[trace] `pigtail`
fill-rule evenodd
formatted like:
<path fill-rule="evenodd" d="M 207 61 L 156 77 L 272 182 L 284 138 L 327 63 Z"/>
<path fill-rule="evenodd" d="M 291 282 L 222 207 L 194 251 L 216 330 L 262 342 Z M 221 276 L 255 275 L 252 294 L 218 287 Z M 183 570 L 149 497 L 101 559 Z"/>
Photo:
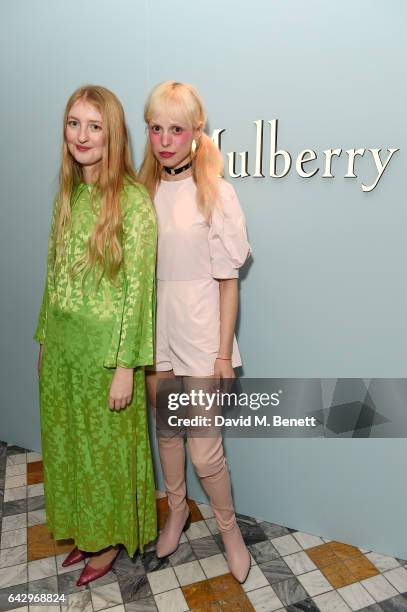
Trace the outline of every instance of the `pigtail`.
<path fill-rule="evenodd" d="M 202 133 L 193 161 L 193 175 L 197 188 L 197 195 L 198 207 L 205 219 L 209 219 L 212 210 L 219 202 L 219 177 L 223 177 L 223 159 L 219 150 L 207 134 Z"/>

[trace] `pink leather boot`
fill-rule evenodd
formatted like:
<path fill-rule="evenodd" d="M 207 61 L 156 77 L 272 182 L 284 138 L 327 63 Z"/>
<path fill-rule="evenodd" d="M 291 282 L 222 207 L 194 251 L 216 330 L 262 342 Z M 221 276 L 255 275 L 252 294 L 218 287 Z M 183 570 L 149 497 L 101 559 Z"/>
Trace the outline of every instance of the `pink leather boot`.
<path fill-rule="evenodd" d="M 226 459 L 224 459 L 224 464 L 220 471 L 212 475 L 200 478 L 201 482 L 210 500 L 211 506 L 215 516 L 225 549 L 228 564 L 231 572 L 236 579 L 241 583 L 245 581 L 250 569 L 250 554 L 245 544 L 239 527 L 236 520 L 231 492 L 230 478 Z"/>
<path fill-rule="evenodd" d="M 165 525 L 158 538 L 156 549 L 156 554 L 158 558 L 164 557 L 173 553 L 178 547 L 180 538 L 183 531 L 189 528 L 190 522 L 190 511 L 186 499 L 185 466 L 185 450 L 184 439 L 180 437 L 167 438 L 163 437 L 158 437 L 158 445 L 165 487 L 168 498 L 169 513 Z"/>

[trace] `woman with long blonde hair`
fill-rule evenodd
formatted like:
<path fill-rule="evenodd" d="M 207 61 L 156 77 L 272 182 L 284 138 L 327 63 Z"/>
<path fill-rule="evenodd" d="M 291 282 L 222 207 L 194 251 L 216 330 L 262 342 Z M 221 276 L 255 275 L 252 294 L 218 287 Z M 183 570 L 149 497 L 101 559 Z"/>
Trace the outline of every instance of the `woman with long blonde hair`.
<path fill-rule="evenodd" d="M 74 539 L 75 547 L 62 564 L 68 567 L 90 556 L 77 584 L 81 586 L 109 572 L 122 544 L 130 556 L 156 537 L 155 493 L 146 414 L 144 366 L 153 363 L 153 333 L 155 284 L 156 218 L 148 193 L 138 182 L 132 163 L 123 108 L 115 95 L 104 87 L 88 85 L 76 90 L 66 104 L 59 192 L 56 197 L 49 240 L 46 285 L 35 337 L 40 344 L 38 367 L 40 386 L 41 427 L 47 524 L 55 539 Z"/>
<path fill-rule="evenodd" d="M 185 377 L 183 385 L 190 389 L 192 378 L 213 378 L 229 379 L 235 376 L 233 368 L 242 365 L 234 333 L 238 305 L 238 270 L 251 252 L 246 235 L 244 216 L 232 186 L 222 179 L 223 162 L 219 150 L 204 132 L 206 117 L 202 100 L 191 85 L 168 81 L 154 87 L 145 105 L 145 118 L 149 135 L 140 177 L 154 200 L 158 221 L 157 314 L 155 370 L 146 374 L 150 401 L 155 407 L 157 378 Z M 234 511 L 229 473 L 224 453 L 221 434 L 212 431 L 211 435 L 188 435 L 188 447 L 193 465 L 209 498 L 223 542 L 231 572 L 241 583 L 246 579 L 250 565 L 250 556 L 242 538 Z M 158 435 L 158 444 L 169 509 L 167 521 L 158 539 L 156 552 L 158 557 L 166 556 L 176 551 L 182 531 L 189 526 L 190 513 L 186 498 L 184 437 Z"/>

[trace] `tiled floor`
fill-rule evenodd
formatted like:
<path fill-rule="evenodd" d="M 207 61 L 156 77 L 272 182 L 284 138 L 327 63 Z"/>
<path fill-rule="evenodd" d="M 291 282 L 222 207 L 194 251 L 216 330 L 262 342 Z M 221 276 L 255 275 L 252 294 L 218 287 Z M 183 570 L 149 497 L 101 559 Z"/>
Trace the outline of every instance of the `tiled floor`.
<path fill-rule="evenodd" d="M 210 507 L 190 501 L 193 521 L 177 551 L 168 558 L 157 560 L 154 545 L 150 545 L 144 555 L 130 559 L 123 550 L 112 572 L 87 587 L 78 588 L 74 585 L 84 563 L 64 569 L 60 563 L 73 545 L 69 542 L 55 542 L 50 536 L 45 525 L 41 456 L 0 442 L 0 517 L 1 535 L 0 558 L 0 611 L 12 609 L 36 612 L 54 611 L 97 612 L 107 609 L 111 612 L 179 612 L 189 610 L 196 612 L 234 611 L 345 612 L 364 609 L 370 612 L 407 612 L 407 562 L 338 542 L 332 541 L 239 514 L 238 519 L 243 535 L 252 555 L 252 566 L 247 580 L 242 586 L 229 574 L 222 545 Z M 65 602 L 57 605 L 46 604 L 29 606 L 21 602 L 10 603 L 9 596 L 19 594 L 57 594 L 65 596 Z M 159 495 L 157 502 L 159 525 L 163 525 L 167 511 L 166 498 Z"/>

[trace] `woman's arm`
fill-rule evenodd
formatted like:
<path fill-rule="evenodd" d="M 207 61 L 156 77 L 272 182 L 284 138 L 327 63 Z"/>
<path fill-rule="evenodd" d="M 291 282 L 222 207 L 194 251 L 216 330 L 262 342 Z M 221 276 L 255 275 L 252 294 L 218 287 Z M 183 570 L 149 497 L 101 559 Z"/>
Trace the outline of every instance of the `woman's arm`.
<path fill-rule="evenodd" d="M 41 370 L 42 361 L 43 351 L 43 344 L 40 344 L 39 347 L 39 351 L 37 364 L 37 368 L 38 376 L 40 376 Z"/>
<path fill-rule="evenodd" d="M 220 301 L 220 341 L 218 357 L 215 362 L 215 376 L 223 378 L 232 378 L 235 376 L 231 361 L 235 328 L 238 309 L 238 278 L 232 278 L 228 279 L 219 279 Z"/>
<path fill-rule="evenodd" d="M 54 236 L 58 204 L 57 199 L 55 199 L 53 205 L 52 219 L 48 239 L 47 261 L 46 270 L 46 278 L 42 301 L 35 332 L 34 339 L 42 345 L 45 340 L 49 301 L 49 292 L 52 287 L 53 282 L 54 252 Z"/>
<path fill-rule="evenodd" d="M 145 189 L 139 186 L 130 186 L 128 190 L 128 196 L 123 218 L 123 264 L 125 291 L 123 310 L 118 314 L 116 327 L 112 335 L 112 341 L 104 362 L 105 367 L 116 367 L 109 394 L 109 405 L 111 409 L 120 410 L 130 403 L 133 390 L 133 368 L 153 363 L 154 310 L 155 306 L 155 266 L 156 244 L 156 220 L 152 204 Z"/>
<path fill-rule="evenodd" d="M 126 368 L 118 366 L 115 371 L 110 388 L 108 400 L 109 409 L 118 411 L 124 408 L 131 403 L 133 391 L 133 386 L 134 368 Z"/>
<path fill-rule="evenodd" d="M 222 205 L 222 212 L 215 208 L 212 212 L 208 236 L 211 261 L 212 276 L 219 282 L 220 298 L 220 343 L 218 357 L 215 362 L 215 376 L 225 378 L 231 378 L 235 376 L 231 361 L 234 338 L 234 333 L 238 309 L 238 270 L 245 262 L 251 251 L 247 238 L 245 220 L 244 215 L 237 198 L 235 191 L 231 185 L 222 180 L 219 185 Z"/>
<path fill-rule="evenodd" d="M 155 307 L 155 276 L 156 242 L 157 233 L 155 213 L 150 199 L 145 189 L 141 186 L 134 185 L 129 187 L 128 200 L 123 219 L 123 246 L 124 298 L 122 310 L 117 313 L 116 323 L 112 333 L 112 337 L 104 359 L 104 366 L 108 368 L 133 368 L 154 363 L 153 346 Z"/>
<path fill-rule="evenodd" d="M 40 345 L 37 366 L 38 376 L 40 375 L 46 331 L 48 317 L 49 299 L 49 294 L 53 284 L 54 251 L 54 236 L 58 204 L 55 198 L 53 205 L 53 209 L 50 232 L 48 238 L 47 266 L 46 275 L 46 279 L 41 306 L 37 322 L 34 338 Z"/>

